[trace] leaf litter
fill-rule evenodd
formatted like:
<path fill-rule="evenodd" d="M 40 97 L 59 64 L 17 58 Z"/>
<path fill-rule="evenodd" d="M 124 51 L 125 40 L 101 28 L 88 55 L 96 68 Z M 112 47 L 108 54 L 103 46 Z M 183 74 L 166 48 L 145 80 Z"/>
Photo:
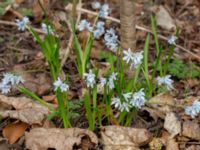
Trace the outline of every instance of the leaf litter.
<path fill-rule="evenodd" d="M 85 129 L 73 128 L 66 129 L 50 128 L 34 128 L 29 132 L 25 133 L 25 141 L 26 147 L 27 149 L 36 150 L 45 150 L 49 148 L 54 148 L 58 150 L 73 150 L 73 147 L 76 146 L 81 146 L 82 140 L 87 137 L 87 140 L 89 140 L 88 149 L 89 149 L 91 145 L 95 145 L 94 146 L 98 144 L 98 139 L 94 133 L 90 131 Z"/>
<path fill-rule="evenodd" d="M 42 124 L 42 122 L 47 116 L 49 112 L 49 109 L 46 107 L 36 102 L 29 98 L 25 97 L 10 97 L 2 95 L 0 95 L 0 102 L 11 106 L 16 109 L 14 110 L 0 110 L 0 115 L 4 118 L 11 117 L 9 118 L 17 119 L 21 121 L 31 125 L 34 124 Z"/>
<path fill-rule="evenodd" d="M 187 118 L 183 118 L 178 112 L 171 107 L 176 104 L 175 100 L 172 96 L 164 94 L 156 96 L 149 101 L 156 104 L 149 104 L 145 109 L 152 115 L 155 120 L 155 122 L 161 118 L 164 122 L 164 127 L 166 130 L 162 129 L 161 133 L 168 133 L 164 137 L 156 134 L 155 145 L 156 145 L 153 149 L 159 149 L 156 146 L 160 145 L 164 146 L 169 150 L 173 149 L 174 150 L 178 149 L 178 136 L 181 135 L 185 138 L 187 137 L 188 141 L 191 139 L 199 142 L 199 125 L 198 120 L 196 121 Z M 21 101 L 16 101 L 13 99 L 19 99 L 15 97 L 8 97 L 6 100 L 4 96 L 5 101 L 0 100 L 3 105 L 3 109 L 1 109 L 0 113 L 5 113 L 4 117 L 8 117 L 13 118 L 20 120 L 29 124 L 42 124 L 43 119 L 45 118 L 49 111 L 45 107 L 41 106 L 34 102 L 30 98 L 30 101 L 25 100 Z M 190 15 L 191 18 L 187 18 L 187 13 L 194 9 L 193 13 L 198 12 L 195 5 L 198 2 L 184 0 L 182 1 L 179 0 L 175 2 L 179 5 L 175 6 L 180 10 L 177 14 L 179 14 L 176 19 L 176 23 L 183 24 L 183 26 L 186 26 L 185 33 L 183 29 L 184 38 L 185 37 L 196 40 L 193 33 L 196 32 L 196 27 L 191 25 L 191 19 L 195 21 L 195 17 Z M 158 23 L 162 28 L 166 28 L 168 30 L 173 29 L 175 21 L 173 19 L 171 13 L 168 8 L 161 5 L 157 10 L 157 15 Z M 103 148 L 110 148 L 104 144 L 110 140 L 106 139 L 110 139 L 114 141 L 114 137 L 109 137 L 107 133 L 108 132 L 112 133 L 116 137 L 120 137 L 120 135 L 126 139 L 129 135 L 127 132 L 135 128 L 129 128 L 123 127 L 122 131 L 118 131 L 120 127 L 113 126 L 109 128 L 103 127 L 104 131 L 106 129 L 107 132 L 103 131 L 106 137 L 103 144 L 105 147 Z M 41 17 L 34 17 L 35 21 L 39 22 L 43 13 L 41 9 L 33 15 Z M 130 148 L 139 149 L 140 144 L 139 144 L 134 140 L 130 140 L 134 146 Z M 198 145 L 194 145 L 183 148 L 189 150 L 200 149 Z M 192 47 L 198 44 L 193 44 L 189 41 L 187 41 L 185 46 Z M 191 87 L 195 87 L 199 85 L 193 82 L 187 82 Z M 184 5 L 184 9 L 179 9 L 180 5 Z M 168 105 L 161 105 L 155 103 L 162 103 Z M 34 87 L 36 92 L 41 91 Z M 38 116 L 34 119 L 29 116 Z M 182 22 L 185 18 L 188 22 Z M 112 142 L 113 145 L 117 144 L 117 142 Z M 4 129 L 8 128 L 9 126 L 8 124 Z M 46 131 L 41 133 L 48 134 Z M 42 95 L 46 92 L 43 92 L 39 95 Z M 118 144 L 124 142 L 118 141 Z M 188 1 L 189 5 L 185 5 Z M 187 59 L 191 59 L 187 55 Z M 15 110 L 11 110 L 12 106 Z M 28 103 L 23 104 L 24 101 Z M 32 129 L 34 130 L 29 133 L 31 133 L 36 130 Z M 38 8 L 32 8 L 36 10 Z M 21 99 L 27 99 L 22 97 Z M 179 102 L 183 104 L 183 101 Z M 125 145 L 123 148 L 127 148 Z M 12 103 L 11 99 L 14 100 Z M 174 3 L 170 1 L 169 3 Z M 164 20 L 163 18 L 168 18 Z M 10 124 L 15 124 L 14 122 Z M 42 147 L 42 142 L 40 147 Z M 111 148 L 115 147 L 110 146 Z"/>

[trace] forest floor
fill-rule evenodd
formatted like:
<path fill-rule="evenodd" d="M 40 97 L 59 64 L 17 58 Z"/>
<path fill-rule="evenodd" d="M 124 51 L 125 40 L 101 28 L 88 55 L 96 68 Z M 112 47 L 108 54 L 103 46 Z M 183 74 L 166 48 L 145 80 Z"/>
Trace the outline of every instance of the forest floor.
<path fill-rule="evenodd" d="M 62 119 L 57 116 L 49 120 L 49 111 L 47 107 L 36 102 L 20 92 L 17 88 L 13 88 L 8 95 L 0 94 L 0 150 L 19 150 L 28 148 L 35 150 L 52 149 L 63 150 L 80 149 L 131 150 L 140 149 L 149 150 L 159 150 L 163 149 L 172 150 L 200 150 L 200 114 L 193 118 L 185 113 L 183 108 L 173 106 L 178 105 L 191 106 L 195 100 L 200 101 L 200 0 L 139 0 L 136 4 L 136 18 L 137 30 L 136 34 L 137 44 L 137 50 L 143 49 L 147 34 L 151 32 L 151 37 L 149 47 L 149 63 L 153 62 L 155 54 L 155 44 L 151 30 L 151 15 L 155 15 L 157 21 L 159 42 L 164 45 L 167 43 L 168 36 L 175 35 L 177 30 L 180 31 L 172 59 L 168 71 L 174 81 L 172 90 L 167 92 L 162 92 L 153 95 L 149 100 L 156 104 L 147 104 L 138 111 L 128 128 L 120 124 L 114 119 L 108 123 L 108 119 L 103 120 L 101 125 L 97 124 L 93 132 L 88 130 L 88 123 L 83 104 L 80 100 L 86 88 L 86 84 L 80 77 L 76 65 L 76 57 L 73 46 L 69 17 L 72 11 L 68 2 L 55 0 L 51 1 L 45 0 L 41 0 L 43 3 L 43 7 L 47 10 L 49 19 L 54 26 L 57 34 L 60 40 L 60 54 L 63 78 L 69 78 L 70 87 L 68 97 L 69 101 L 72 101 L 72 109 L 74 113 L 71 119 L 71 123 L 74 128 L 67 129 L 63 129 Z M 24 16 L 28 16 L 32 26 L 42 37 L 46 36 L 44 32 L 41 28 L 41 23 L 44 21 L 45 15 L 39 3 L 35 0 L 8 0 L 0 3 L 0 77 L 3 78 L 3 73 L 10 72 L 14 72 L 22 76 L 25 81 L 23 85 L 31 91 L 35 93 L 46 102 L 56 107 L 58 104 L 53 88 L 53 81 L 50 75 L 48 64 L 43 54 L 39 45 L 28 30 L 23 31 L 19 31 L 16 23 L 16 19 L 20 19 Z M 110 68 L 109 64 L 106 57 L 107 53 L 114 55 L 116 54 L 110 50 L 105 46 L 103 37 L 94 41 L 89 61 L 91 67 L 99 69 L 99 75 L 105 75 Z M 119 0 L 108 0 L 107 2 L 111 10 L 109 17 L 102 19 L 105 23 L 105 29 L 114 28 L 118 35 L 120 34 L 119 11 L 120 7 Z M 81 6 L 77 5 L 77 22 L 83 19 L 94 21 L 94 11 L 91 6 L 92 0 L 83 0 Z M 87 32 L 78 32 L 78 37 L 84 46 L 87 36 Z M 163 60 L 168 51 L 165 46 L 161 58 Z M 98 96 L 100 102 L 102 96 L 99 91 Z M 119 115 L 114 110 L 115 116 Z M 106 2 L 102 0 L 101 4 Z"/>

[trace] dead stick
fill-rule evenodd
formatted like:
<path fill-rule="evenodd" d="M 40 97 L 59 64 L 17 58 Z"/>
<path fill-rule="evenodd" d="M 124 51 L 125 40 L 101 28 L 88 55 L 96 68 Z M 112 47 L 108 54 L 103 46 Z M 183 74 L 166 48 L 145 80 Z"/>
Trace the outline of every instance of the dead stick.
<path fill-rule="evenodd" d="M 18 25 L 14 22 L 8 21 L 0 20 L 0 24 L 6 25 L 10 26 L 8 25 L 12 26 L 16 26 Z M 41 34 L 47 34 L 45 32 L 39 29 L 35 28 L 33 28 L 35 31 Z"/>

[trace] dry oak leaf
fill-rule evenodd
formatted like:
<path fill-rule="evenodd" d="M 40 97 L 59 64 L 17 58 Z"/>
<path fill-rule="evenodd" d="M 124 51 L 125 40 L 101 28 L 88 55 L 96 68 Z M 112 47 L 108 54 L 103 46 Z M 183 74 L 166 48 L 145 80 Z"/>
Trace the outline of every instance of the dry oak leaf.
<path fill-rule="evenodd" d="M 36 150 L 46 150 L 49 148 L 54 148 L 57 150 L 73 150 L 73 146 L 75 145 L 78 146 L 82 143 L 82 139 L 86 137 L 88 137 L 90 140 L 90 145 L 94 144 L 95 146 L 98 142 L 98 140 L 96 136 L 93 132 L 86 129 L 72 128 L 65 129 L 49 128 L 34 128 L 29 132 L 25 133 L 25 144 L 27 149 Z"/>
<path fill-rule="evenodd" d="M 167 113 L 166 118 L 165 116 L 164 128 L 170 133 L 171 137 L 172 138 L 178 134 L 181 133 L 181 122 L 177 117 L 175 114 L 176 113 Z"/>
<path fill-rule="evenodd" d="M 152 138 L 151 134 L 145 129 L 141 129 L 128 127 L 118 126 L 104 126 L 103 128 L 102 126 L 101 133 L 102 143 L 104 146 L 104 150 L 139 150 L 139 146 L 145 145 L 146 144 L 150 142 Z"/>
<path fill-rule="evenodd" d="M 17 110 L 8 110 L 0 111 L 0 116 L 2 116 L 4 118 L 8 117 L 21 120 L 23 122 L 27 123 L 31 125 L 32 124 L 42 124 L 42 121 L 45 119 L 49 112 L 49 109 L 46 107 L 34 101 L 33 100 L 26 97 L 9 97 L 2 95 L 0 95 L 0 102 L 10 105 L 16 109 Z"/>
<path fill-rule="evenodd" d="M 183 122 L 183 124 L 182 135 L 190 138 L 196 140 L 200 140 L 200 129 L 199 124 L 193 121 L 187 121 Z"/>
<path fill-rule="evenodd" d="M 24 135 L 25 131 L 29 126 L 27 123 L 21 122 L 17 122 L 9 124 L 5 127 L 5 129 L 4 127 L 2 132 L 4 137 L 8 139 L 9 143 L 10 144 L 14 144 L 18 139 Z"/>

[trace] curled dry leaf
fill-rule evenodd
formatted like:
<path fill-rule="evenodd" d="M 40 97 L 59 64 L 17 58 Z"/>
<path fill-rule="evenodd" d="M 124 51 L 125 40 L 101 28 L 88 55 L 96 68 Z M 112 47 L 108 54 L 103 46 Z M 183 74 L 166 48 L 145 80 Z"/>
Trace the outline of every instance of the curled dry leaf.
<path fill-rule="evenodd" d="M 6 110 L 0 111 L 0 115 L 4 118 L 8 117 L 21 120 L 23 122 L 30 124 L 41 124 L 42 122 L 46 117 L 49 112 L 49 109 L 46 107 L 36 102 L 31 99 L 24 97 L 9 97 L 2 95 L 0 95 L 0 102 L 3 103 L 10 105 L 16 109 L 17 110 Z"/>
<path fill-rule="evenodd" d="M 8 125 L 4 128 L 2 132 L 4 137 L 8 139 L 9 143 L 10 144 L 14 144 L 18 139 L 24 135 L 25 131 L 29 126 L 27 123 L 19 122 L 14 122 L 16 123 L 12 123 Z"/>
<path fill-rule="evenodd" d="M 90 145 L 94 144 L 95 146 L 98 142 L 98 140 L 95 134 L 89 130 L 76 128 L 62 129 L 51 128 L 47 129 L 43 128 L 35 128 L 30 131 L 30 132 L 25 134 L 25 141 L 26 147 L 27 149 L 36 150 L 45 150 L 49 148 L 54 148 L 58 150 L 72 150 L 74 145 L 78 146 L 82 143 L 82 139 L 86 137 L 88 137 L 90 142 Z"/>
<path fill-rule="evenodd" d="M 182 135 L 190 138 L 196 140 L 200 140 L 200 129 L 199 124 L 193 121 L 187 121 L 183 122 L 183 128 Z"/>
<path fill-rule="evenodd" d="M 139 149 L 139 146 L 145 145 L 151 141 L 151 134 L 145 129 L 140 129 L 127 127 L 117 126 L 104 126 L 106 127 L 102 127 L 101 132 L 102 143 L 104 146 L 104 150 L 128 150 L 135 150 Z"/>
<path fill-rule="evenodd" d="M 175 105 L 175 101 L 173 97 L 167 93 L 162 93 L 150 99 L 148 103 L 148 107 L 144 107 L 143 109 L 149 112 L 151 116 L 152 116 L 155 120 L 157 115 L 159 117 L 163 119 L 164 119 L 166 115 L 166 113 L 172 112 L 173 110 L 171 106 L 174 106 Z"/>
<path fill-rule="evenodd" d="M 172 138 L 178 134 L 181 133 L 181 122 L 174 113 L 168 113 L 165 118 L 164 127 L 171 135 L 171 139 Z"/>

